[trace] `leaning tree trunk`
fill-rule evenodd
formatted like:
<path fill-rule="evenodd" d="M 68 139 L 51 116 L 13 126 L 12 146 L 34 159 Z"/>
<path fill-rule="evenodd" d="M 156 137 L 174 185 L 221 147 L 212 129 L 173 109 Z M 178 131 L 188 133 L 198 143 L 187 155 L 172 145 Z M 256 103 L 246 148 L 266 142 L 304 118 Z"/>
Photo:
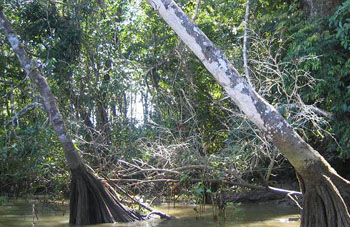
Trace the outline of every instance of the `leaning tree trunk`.
<path fill-rule="evenodd" d="M 237 71 L 227 59 L 221 50 L 214 45 L 207 37 L 184 13 L 172 0 L 147 0 L 148 2 L 170 26 L 202 62 L 208 70 L 225 90 L 239 108 L 271 139 L 274 144 L 280 151 L 290 162 L 296 170 L 304 197 L 301 225 L 311 227 L 343 227 L 350 226 L 349 206 L 350 196 L 350 182 L 340 177 L 321 155 L 310 146 L 301 138 L 278 112 L 258 94 L 254 91 L 250 85 L 241 77 Z"/>
<path fill-rule="evenodd" d="M 39 70 L 36 62 L 29 58 L 26 53 L 20 40 L 13 30 L 11 25 L 4 15 L 0 5 L 0 28 L 6 36 L 21 65 L 32 84 L 35 84 L 40 93 L 44 107 L 48 114 L 51 123 L 60 142 L 64 148 L 66 160 L 72 174 L 70 206 L 70 223 L 79 225 L 88 224 L 122 222 L 127 222 L 144 219 L 145 217 L 127 208 L 120 204 L 118 196 L 111 186 L 97 177 L 90 171 L 86 168 L 79 154 L 75 148 L 68 134 L 62 117 L 58 109 L 56 99 L 51 90 L 45 78 Z"/>

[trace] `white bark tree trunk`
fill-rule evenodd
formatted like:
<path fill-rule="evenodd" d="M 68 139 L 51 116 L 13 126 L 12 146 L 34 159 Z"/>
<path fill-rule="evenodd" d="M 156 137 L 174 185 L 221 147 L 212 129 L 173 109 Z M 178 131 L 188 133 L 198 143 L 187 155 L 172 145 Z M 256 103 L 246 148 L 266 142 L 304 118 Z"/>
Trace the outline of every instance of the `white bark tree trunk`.
<path fill-rule="evenodd" d="M 0 31 L 3 31 L 7 38 L 21 65 L 26 74 L 30 79 L 31 83 L 35 85 L 38 89 L 42 99 L 44 107 L 48 114 L 51 123 L 60 142 L 64 148 L 66 160 L 68 165 L 71 169 L 77 169 L 83 165 L 82 159 L 77 151 L 74 147 L 73 143 L 66 129 L 62 116 L 59 111 L 57 103 L 56 98 L 53 94 L 45 78 L 39 70 L 37 64 L 27 55 L 19 38 L 13 30 L 11 25 L 8 21 L 5 16 L 2 12 L 1 5 L 0 7 Z"/>
<path fill-rule="evenodd" d="M 138 213 L 125 207 L 121 204 L 116 192 L 109 184 L 96 177 L 92 172 L 86 170 L 85 166 L 82 159 L 75 148 L 71 139 L 66 129 L 62 116 L 59 111 L 56 99 L 51 90 L 44 76 L 38 68 L 37 64 L 27 54 L 19 38 L 14 31 L 10 23 L 2 12 L 2 7 L 0 4 L 0 31 L 3 31 L 8 40 L 20 63 L 26 74 L 30 79 L 31 83 L 37 87 L 41 96 L 45 110 L 47 111 L 50 121 L 60 142 L 64 149 L 67 163 L 70 168 L 72 176 L 71 185 L 70 212 L 70 224 L 82 225 L 102 223 L 124 222 L 128 222 L 145 219 Z"/>
<path fill-rule="evenodd" d="M 268 103 L 258 94 L 251 87 L 239 74 L 232 64 L 227 60 L 222 51 L 213 44 L 208 38 L 184 13 L 172 0 L 148 0 L 149 4 L 158 11 L 160 15 L 170 26 L 201 61 L 208 70 L 222 86 L 238 107 L 264 132 L 271 138 L 274 143 L 298 171 L 305 168 L 305 163 L 322 158 L 319 153 L 314 150 L 307 144 L 303 140 L 291 127 L 281 115 L 277 112 L 275 108 Z"/>
<path fill-rule="evenodd" d="M 301 225 L 304 226 L 341 227 L 350 226 L 350 216 L 348 210 L 348 205 L 350 201 L 350 183 L 339 176 L 323 157 L 302 139 L 279 113 L 275 108 L 268 103 L 258 94 L 254 90 L 239 74 L 232 64 L 227 60 L 222 51 L 211 42 L 208 38 L 185 14 L 176 3 L 171 0 L 147 0 L 150 5 L 154 8 L 165 21 L 169 25 L 200 60 L 217 81 L 225 90 L 234 102 L 248 117 L 252 121 L 271 139 L 274 144 L 280 151 L 290 162 L 294 167 L 300 181 L 300 186 L 304 196 L 304 206 Z"/>

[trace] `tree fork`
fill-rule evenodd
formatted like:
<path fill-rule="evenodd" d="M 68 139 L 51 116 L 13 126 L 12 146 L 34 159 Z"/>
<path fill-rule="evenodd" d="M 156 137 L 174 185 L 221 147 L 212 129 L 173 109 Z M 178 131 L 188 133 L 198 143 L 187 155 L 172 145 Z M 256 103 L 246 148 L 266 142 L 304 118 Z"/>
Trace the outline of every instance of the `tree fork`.
<path fill-rule="evenodd" d="M 242 78 L 234 67 L 228 60 L 220 49 L 214 45 L 202 31 L 190 20 L 176 3 L 171 0 L 147 0 L 150 6 L 155 9 L 164 20 L 169 25 L 200 60 L 217 81 L 225 90 L 234 102 L 248 117 L 252 121 L 260 128 L 294 167 L 300 179 L 300 185 L 304 194 L 304 206 L 301 225 L 304 227 L 314 226 L 335 227 L 345 227 L 350 226 L 349 203 L 349 192 L 350 182 L 340 177 L 336 172 L 321 155 L 302 139 L 279 113 L 275 108 L 268 103 Z"/>
<path fill-rule="evenodd" d="M 30 79 L 31 83 L 35 85 L 41 95 L 44 107 L 48 114 L 51 123 L 58 138 L 64 149 L 67 163 L 71 171 L 72 176 L 71 185 L 70 212 L 70 223 L 80 225 L 103 223 L 122 222 L 129 222 L 139 220 L 143 220 L 145 217 L 132 210 L 129 209 L 120 204 L 118 196 L 111 186 L 107 183 L 102 181 L 86 168 L 78 152 L 74 147 L 72 140 L 68 134 L 62 117 L 58 109 L 56 98 L 53 94 L 45 78 L 38 69 L 36 62 L 29 58 L 20 40 L 12 28 L 10 23 L 2 12 L 2 8 L 0 5 L 0 28 L 6 36 L 22 67 L 27 75 Z"/>

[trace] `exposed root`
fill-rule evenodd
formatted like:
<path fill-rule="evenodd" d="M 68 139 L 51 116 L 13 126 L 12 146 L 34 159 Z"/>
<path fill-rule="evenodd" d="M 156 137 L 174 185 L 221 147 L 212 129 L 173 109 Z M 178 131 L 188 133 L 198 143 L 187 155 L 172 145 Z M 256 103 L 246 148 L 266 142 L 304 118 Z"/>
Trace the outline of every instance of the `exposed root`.
<path fill-rule="evenodd" d="M 157 215 L 161 218 L 162 218 L 166 219 L 171 220 L 176 218 L 171 216 L 163 212 L 155 210 L 154 209 L 139 201 L 135 199 L 122 189 L 115 185 L 118 189 L 119 190 L 132 200 L 134 202 L 140 206 L 150 211 L 151 212 L 146 215 L 146 219 L 149 219 L 151 215 Z"/>
<path fill-rule="evenodd" d="M 332 175 L 332 177 L 331 179 L 337 187 L 345 203 L 346 204 L 347 204 L 349 210 L 350 202 L 350 182 L 347 180 L 338 175 Z"/>
<path fill-rule="evenodd" d="M 135 211 L 125 207 L 121 204 L 116 193 L 108 183 L 102 181 L 88 171 L 87 171 L 82 167 L 71 171 L 72 175 L 71 195 L 70 202 L 70 224 L 82 225 L 102 223 L 129 222 L 141 220 L 145 220 L 145 217 Z"/>
<path fill-rule="evenodd" d="M 167 219 L 170 220 L 175 219 L 177 218 L 168 215 L 162 212 L 158 211 L 153 211 L 149 213 L 148 213 L 146 217 L 148 220 L 151 216 L 152 215 L 157 215 L 161 218 Z"/>
<path fill-rule="evenodd" d="M 338 190 L 344 188 L 349 188 L 349 182 L 345 181 L 337 181 L 333 182 L 329 176 L 322 175 L 317 182 L 308 180 L 309 181 L 305 184 L 306 181 L 301 181 L 301 187 L 304 192 L 304 196 L 301 226 L 304 227 L 346 227 L 350 226 L 350 217 L 347 205 L 342 196 L 342 193 Z M 332 178 L 337 176 L 332 175 Z"/>

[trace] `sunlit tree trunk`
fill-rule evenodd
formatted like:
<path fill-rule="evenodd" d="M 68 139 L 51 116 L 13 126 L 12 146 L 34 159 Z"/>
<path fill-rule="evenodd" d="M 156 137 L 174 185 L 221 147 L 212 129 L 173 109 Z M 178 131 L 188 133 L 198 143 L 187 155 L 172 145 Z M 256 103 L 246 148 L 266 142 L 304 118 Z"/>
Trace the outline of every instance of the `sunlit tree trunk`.
<path fill-rule="evenodd" d="M 258 94 L 251 87 L 239 74 L 220 49 L 213 44 L 208 38 L 184 13 L 172 0 L 148 0 L 148 2 L 160 15 L 178 35 L 200 60 L 217 81 L 225 90 L 235 103 L 248 117 L 252 121 L 266 134 L 280 151 L 290 162 L 296 170 L 304 197 L 301 225 L 311 227 L 343 227 L 350 226 L 350 219 L 348 208 L 350 197 L 350 183 L 338 175 L 322 156 L 304 141 L 278 112 Z"/>
<path fill-rule="evenodd" d="M 48 114 L 50 122 L 58 138 L 64 149 L 67 163 L 72 173 L 70 207 L 70 223 L 79 225 L 88 224 L 104 223 L 123 222 L 128 222 L 138 220 L 142 220 L 143 216 L 121 205 L 117 194 L 109 184 L 96 177 L 93 173 L 86 168 L 81 157 L 75 148 L 70 137 L 67 132 L 62 116 L 59 111 L 56 99 L 51 90 L 45 78 L 42 74 L 37 65 L 26 53 L 20 40 L 13 30 L 11 25 L 4 15 L 0 5 L 0 29 L 6 36 L 22 67 L 26 74 L 30 79 L 31 83 L 36 86 L 41 96 L 44 107 Z"/>

